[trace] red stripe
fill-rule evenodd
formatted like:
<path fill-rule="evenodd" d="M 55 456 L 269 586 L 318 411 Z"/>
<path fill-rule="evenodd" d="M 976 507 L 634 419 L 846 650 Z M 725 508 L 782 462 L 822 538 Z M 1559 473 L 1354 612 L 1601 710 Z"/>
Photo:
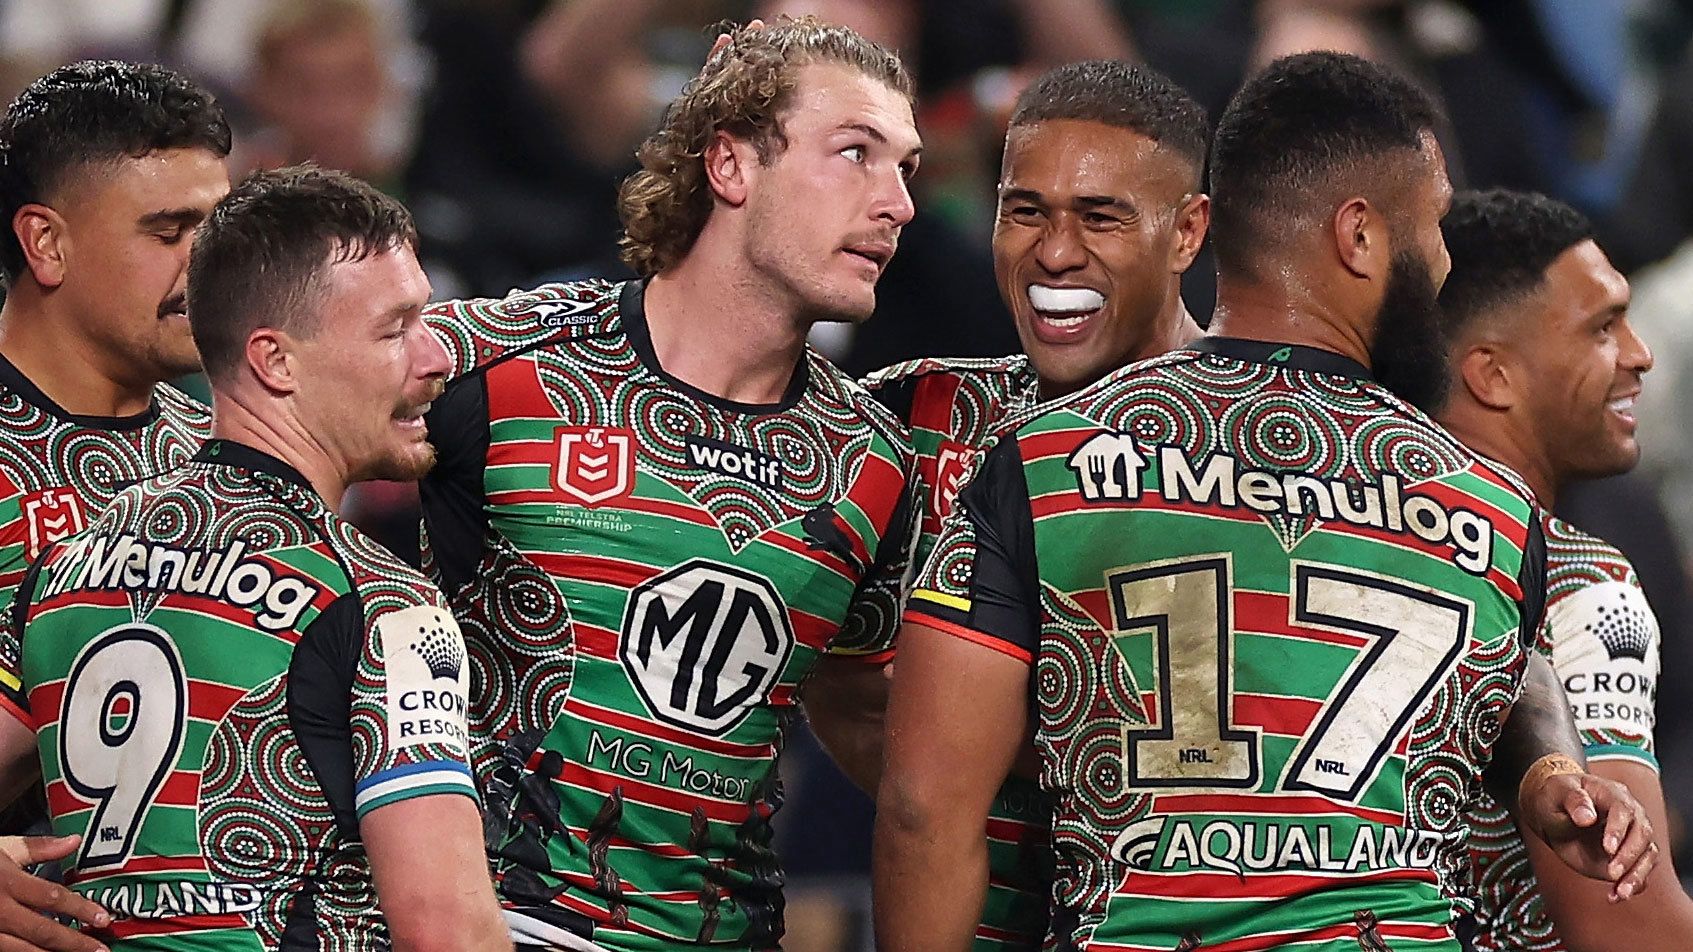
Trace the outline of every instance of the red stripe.
<path fill-rule="evenodd" d="M 129 608 L 129 597 L 125 591 L 105 589 L 76 589 L 72 588 L 36 602 L 29 607 L 26 622 L 32 621 L 44 613 L 67 603 L 112 608 Z"/>
<path fill-rule="evenodd" d="M 885 650 L 869 654 L 856 654 L 848 653 L 830 654 L 831 657 L 873 665 L 884 665 L 891 662 L 896 654 L 896 648 L 890 647 Z"/>
<path fill-rule="evenodd" d="M 1296 943 L 1332 940 L 1345 940 L 1348 948 L 1358 939 L 1359 928 L 1354 922 L 1295 932 L 1280 932 L 1264 935 L 1257 935 L 1216 943 L 1207 943 L 1202 946 L 1203 952 L 1265 952 Z M 1454 940 L 1449 926 L 1430 926 L 1421 924 L 1384 922 L 1378 924 L 1376 932 L 1384 939 Z M 1087 945 L 1089 952 L 1166 952 L 1169 946 L 1145 946 L 1102 941 L 1094 938 Z"/>
<path fill-rule="evenodd" d="M 586 721 L 641 734 L 668 742 L 685 745 L 710 753 L 725 756 L 755 759 L 775 757 L 775 744 L 750 745 L 734 743 L 672 728 L 663 724 L 588 703 L 573 696 L 566 699 L 564 710 L 578 714 Z"/>
<path fill-rule="evenodd" d="M 919 624 L 985 647 L 1017 660 L 1026 665 L 1032 664 L 1033 657 L 1029 651 L 991 635 L 929 615 L 917 609 L 908 608 L 903 616 L 908 623 Z"/>
<path fill-rule="evenodd" d="M 1396 826 L 1404 824 L 1404 816 L 1400 813 L 1364 807 L 1308 795 L 1236 794 L 1164 794 L 1155 796 L 1151 813 L 1168 814 L 1224 814 L 1269 815 L 1279 814 L 1320 815 L 1344 814 L 1379 823 Z"/>
<path fill-rule="evenodd" d="M 582 764 L 567 761 L 557 778 L 559 782 L 596 791 L 608 795 L 621 788 L 625 797 L 633 801 L 675 811 L 685 815 L 700 809 L 710 819 L 732 824 L 744 823 L 753 814 L 750 805 L 743 803 L 731 803 L 696 795 L 592 769 Z M 529 764 L 532 770 L 539 767 L 538 751 Z"/>
<path fill-rule="evenodd" d="M 1323 702 L 1294 697 L 1270 696 L 1238 692 L 1233 695 L 1233 724 L 1258 726 L 1268 733 L 1289 737 L 1302 737 L 1323 707 Z"/>
<path fill-rule="evenodd" d="M 846 499 L 858 506 L 878 533 L 886 533 L 894 512 L 905 492 L 908 476 L 895 462 L 875 453 L 868 453 L 857 478 L 847 491 Z M 859 535 L 849 523 L 843 526 L 855 541 L 855 549 L 862 561 L 868 563 L 872 557 L 868 541 Z"/>
<path fill-rule="evenodd" d="M 924 374 L 916 383 L 910 413 L 909 426 L 914 429 L 919 428 L 950 436 L 953 411 L 956 395 L 962 384 L 961 378 L 953 372 Z"/>
<path fill-rule="evenodd" d="M 1025 463 L 1050 457 L 1067 457 L 1089 439 L 1098 434 L 1112 432 L 1096 424 L 1079 428 L 1055 430 L 1021 435 L 1017 439 L 1020 456 Z"/>
<path fill-rule="evenodd" d="M 490 420 L 524 418 L 569 424 L 588 421 L 565 420 L 559 410 L 547 396 L 538 376 L 536 364 L 530 359 L 515 359 L 498 364 L 488 370 L 486 390 Z M 490 463 L 494 454 L 494 448 L 504 444 L 496 442 L 490 448 Z"/>
<path fill-rule="evenodd" d="M 988 838 L 999 842 L 1020 844 L 1025 842 L 1044 843 L 1050 839 L 1050 830 L 1035 823 L 990 817 L 987 823 L 986 834 Z"/>
<path fill-rule="evenodd" d="M 32 732 L 37 731 L 37 726 L 31 713 L 20 706 L 11 698 L 9 692 L 0 693 L 0 710 L 10 715 L 21 723 L 25 727 Z"/>
<path fill-rule="evenodd" d="M 250 932 L 251 927 L 240 914 L 221 914 L 174 917 L 166 919 L 123 919 L 115 921 L 107 930 L 90 930 L 90 934 L 98 938 L 120 940 L 129 938 L 219 929 L 239 929 Z"/>
<path fill-rule="evenodd" d="M 530 560 L 548 574 L 557 578 L 595 582 L 631 589 L 659 574 L 652 567 L 638 563 L 587 554 L 564 554 L 537 552 L 529 555 Z"/>
<path fill-rule="evenodd" d="M 811 547 L 801 539 L 797 539 L 785 532 L 779 530 L 766 532 L 753 541 L 765 543 L 798 555 L 852 581 L 856 581 L 860 576 L 859 572 L 837 556 L 825 550 Z M 855 543 L 855 552 L 862 548 Z"/>

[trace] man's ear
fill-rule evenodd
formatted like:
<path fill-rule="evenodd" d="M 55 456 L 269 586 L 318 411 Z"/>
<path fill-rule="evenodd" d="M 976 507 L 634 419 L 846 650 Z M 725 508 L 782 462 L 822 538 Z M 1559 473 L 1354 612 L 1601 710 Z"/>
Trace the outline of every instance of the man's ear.
<path fill-rule="evenodd" d="M 702 156 L 707 182 L 717 200 L 737 208 L 746 202 L 749 189 L 749 182 L 759 164 L 758 153 L 751 142 L 720 130 L 714 133 Z"/>
<path fill-rule="evenodd" d="M 1175 221 L 1176 236 L 1169 265 L 1172 274 L 1183 274 L 1190 268 L 1201 249 L 1210 224 L 1210 199 L 1205 193 L 1194 193 L 1185 197 L 1181 206 L 1177 209 Z"/>
<path fill-rule="evenodd" d="M 1340 205 L 1333 216 L 1332 233 L 1335 250 L 1341 264 L 1357 278 L 1385 280 L 1391 265 L 1387 223 L 1379 209 L 1362 196 L 1355 196 Z"/>
<path fill-rule="evenodd" d="M 292 394 L 299 390 L 298 368 L 294 350 L 296 342 L 286 334 L 273 328 L 261 327 L 250 334 L 245 345 L 245 354 L 248 365 L 258 379 L 267 389 L 280 394 Z"/>
<path fill-rule="evenodd" d="M 45 288 L 56 288 L 65 281 L 66 267 L 65 259 L 69 248 L 69 230 L 63 217 L 55 210 L 45 205 L 28 202 L 18 209 L 10 223 L 22 250 L 25 268 L 36 283 Z"/>
<path fill-rule="evenodd" d="M 1486 341 L 1467 345 L 1457 359 L 1455 376 L 1476 402 L 1490 410 L 1507 412 L 1520 401 L 1520 369 L 1513 365 L 1505 348 L 1495 342 Z"/>

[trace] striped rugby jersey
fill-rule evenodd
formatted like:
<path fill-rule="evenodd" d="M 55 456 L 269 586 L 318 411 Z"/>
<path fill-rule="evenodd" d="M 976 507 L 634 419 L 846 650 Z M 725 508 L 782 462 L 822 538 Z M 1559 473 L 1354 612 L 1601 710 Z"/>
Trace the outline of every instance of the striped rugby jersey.
<path fill-rule="evenodd" d="M 921 486 L 921 529 L 912 564 L 921 566 L 936 543 L 942 522 L 950 513 L 958 490 L 999 427 L 1010 416 L 1036 403 L 1038 377 L 1025 354 L 1001 358 L 927 358 L 897 364 L 870 375 L 862 382 L 878 400 L 895 412 L 911 431 Z M 973 947 L 976 952 L 1012 952 L 1039 949 L 1047 929 L 1052 876 L 1050 802 L 1033 779 L 1010 777 L 992 804 L 988 823 L 989 887 Z"/>
<path fill-rule="evenodd" d="M 1661 632 L 1630 561 L 1613 546 L 1550 514 L 1542 514 L 1547 543 L 1547 608 L 1535 647 L 1548 658 L 1564 686 L 1589 762 L 1618 759 L 1659 770 L 1652 746 Z M 1484 795 L 1471 814 L 1471 858 L 1478 894 L 1476 948 L 1482 952 L 1560 952 L 1564 947 L 1542 903 L 1519 829 L 1506 811 Z"/>
<path fill-rule="evenodd" d="M 1031 665 L 1043 788 L 1053 792 L 1057 878 L 1053 929 L 1056 946 L 1098 952 L 1164 952 L 1180 948 L 1347 950 L 1408 947 L 1458 952 L 1451 921 L 1463 909 L 1464 810 L 1520 684 L 1526 652 L 1520 621 L 1539 616 L 1544 545 L 1528 499 L 1513 475 L 1478 458 L 1339 354 L 1214 337 L 1128 369 L 1034 414 L 996 444 L 964 491 L 908 603 L 907 618 L 999 650 Z"/>
<path fill-rule="evenodd" d="M 389 948 L 358 826 L 361 818 L 390 803 L 430 794 L 475 795 L 467 758 L 465 710 L 468 673 L 463 642 L 440 594 L 419 575 L 335 516 L 299 473 L 276 458 L 236 443 L 213 439 L 187 463 L 121 493 L 85 531 L 52 545 L 21 582 L 12 613 L 19 639 L 21 690 L 6 689 L 7 708 L 35 730 L 55 832 L 83 836 L 66 883 L 114 913 L 114 924 L 100 937 L 115 949 L 200 950 L 379 950 Z"/>
<path fill-rule="evenodd" d="M 610 950 L 773 949 L 782 935 L 782 869 L 772 852 L 770 819 L 783 799 L 775 764 L 808 675 L 826 654 L 880 664 L 889 654 L 911 534 L 910 443 L 895 419 L 823 358 L 808 350 L 778 404 L 748 405 L 718 399 L 666 374 L 653 353 L 643 308 L 644 284 L 594 281 L 545 287 L 499 300 L 450 302 L 425 313 L 456 362 L 453 381 L 427 418 L 439 461 L 421 488 L 429 558 L 465 630 L 473 678 L 472 730 L 499 895 L 519 936 L 570 934 Z"/>

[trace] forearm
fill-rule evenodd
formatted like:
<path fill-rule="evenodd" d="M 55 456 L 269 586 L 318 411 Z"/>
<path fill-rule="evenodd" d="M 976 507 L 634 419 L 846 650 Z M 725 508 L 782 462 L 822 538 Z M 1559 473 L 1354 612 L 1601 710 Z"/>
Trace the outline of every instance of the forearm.
<path fill-rule="evenodd" d="M 882 952 L 963 952 L 971 946 L 985 898 L 988 879 L 988 857 L 984 823 L 959 822 L 958 813 L 939 803 L 930 808 L 916 807 L 890 791 L 879 802 L 875 830 L 873 872 L 873 905 L 877 948 Z"/>
<path fill-rule="evenodd" d="M 1524 685 L 1518 701 L 1510 710 L 1483 778 L 1488 791 L 1499 804 L 1516 813 L 1518 786 L 1531 765 L 1548 754 L 1563 754 L 1582 766 L 1586 763 L 1583 747 L 1569 708 L 1568 700 L 1550 664 L 1539 654 L 1531 654 L 1524 676 Z"/>
<path fill-rule="evenodd" d="M 820 717 L 813 714 L 810 719 L 812 730 L 821 745 L 852 783 L 873 798 L 877 795 L 882 773 L 885 723 L 880 711 L 859 713 L 850 716 L 830 715 Z"/>
<path fill-rule="evenodd" d="M 849 779 L 872 798 L 876 797 L 881 778 L 884 753 L 888 684 L 884 665 L 841 658 L 827 658 L 804 688 L 803 701 L 813 734 Z"/>

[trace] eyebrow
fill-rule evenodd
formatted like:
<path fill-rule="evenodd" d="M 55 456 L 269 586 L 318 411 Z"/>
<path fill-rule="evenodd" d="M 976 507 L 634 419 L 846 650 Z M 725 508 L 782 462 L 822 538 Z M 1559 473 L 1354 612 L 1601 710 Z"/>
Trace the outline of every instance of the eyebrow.
<path fill-rule="evenodd" d="M 185 207 L 155 211 L 142 215 L 137 223 L 144 229 L 171 225 L 190 227 L 197 225 L 206 218 L 206 212 L 196 208 Z"/>
<path fill-rule="evenodd" d="M 1070 205 L 1086 208 L 1117 207 L 1132 211 L 1136 211 L 1136 206 L 1129 200 L 1107 195 L 1080 195 L 1073 198 Z M 1018 187 L 1004 190 L 1000 196 L 1002 201 L 1026 201 L 1038 204 L 1048 204 L 1045 196 L 1037 190 Z"/>
<path fill-rule="evenodd" d="M 865 123 L 848 121 L 842 123 L 836 127 L 836 131 L 857 131 L 867 136 L 879 144 L 887 145 L 891 142 L 882 131 Z M 907 156 L 921 155 L 924 147 L 920 144 L 911 149 Z"/>

